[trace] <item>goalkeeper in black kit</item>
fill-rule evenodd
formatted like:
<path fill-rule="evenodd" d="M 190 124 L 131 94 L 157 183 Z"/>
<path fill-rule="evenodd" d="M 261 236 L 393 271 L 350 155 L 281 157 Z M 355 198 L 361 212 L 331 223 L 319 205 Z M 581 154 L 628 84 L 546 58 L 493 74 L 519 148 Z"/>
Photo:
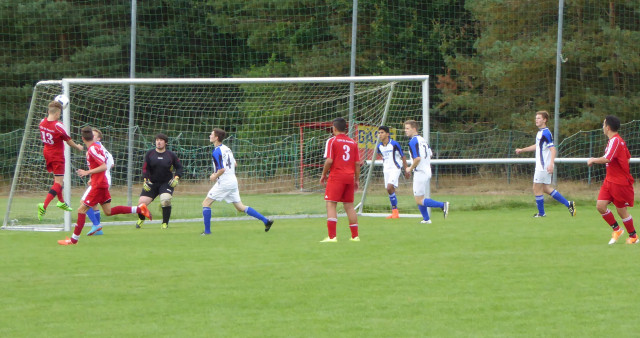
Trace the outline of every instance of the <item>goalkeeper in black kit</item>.
<path fill-rule="evenodd" d="M 162 208 L 162 229 L 167 229 L 171 213 L 171 201 L 174 190 L 183 174 L 183 166 L 175 153 L 166 149 L 168 138 L 165 134 L 160 133 L 155 136 L 155 142 L 156 148 L 148 151 L 145 155 L 143 165 L 142 174 L 144 181 L 143 188 L 139 199 L 138 204 L 142 203 L 148 206 L 156 197 L 160 196 L 160 201 Z M 140 215 L 139 219 L 136 223 L 136 228 L 141 228 L 145 220 L 144 216 Z"/>

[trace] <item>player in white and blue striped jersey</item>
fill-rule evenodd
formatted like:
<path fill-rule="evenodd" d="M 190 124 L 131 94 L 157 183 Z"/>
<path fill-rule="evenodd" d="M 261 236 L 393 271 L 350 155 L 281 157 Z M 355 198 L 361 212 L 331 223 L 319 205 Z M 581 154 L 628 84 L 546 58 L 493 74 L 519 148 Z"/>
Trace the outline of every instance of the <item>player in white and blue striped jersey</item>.
<path fill-rule="evenodd" d="M 224 201 L 228 203 L 232 203 L 237 210 L 262 221 L 265 227 L 265 232 L 269 231 L 274 221 L 267 218 L 254 209 L 242 203 L 239 192 L 237 179 L 235 175 L 235 168 L 237 164 L 231 149 L 222 143 L 226 136 L 226 132 L 219 128 L 214 128 L 209 137 L 210 142 L 214 144 L 215 148 L 212 152 L 212 161 L 214 172 L 210 176 L 210 180 L 216 183 L 211 188 L 202 204 L 203 208 L 203 213 L 204 231 L 201 235 L 207 235 L 211 234 L 211 230 L 210 226 L 211 220 L 211 204 L 215 201 Z"/>
<path fill-rule="evenodd" d="M 398 201 L 395 192 L 396 188 L 398 187 L 399 177 L 401 173 L 405 172 L 407 165 L 406 159 L 399 143 L 395 140 L 391 139 L 389 126 L 380 126 L 378 129 L 378 138 L 380 142 L 377 147 L 377 151 L 383 157 L 383 170 L 385 187 L 388 193 L 391 206 L 392 214 L 386 217 L 389 219 L 399 218 L 399 212 L 397 208 Z M 409 174 L 405 173 L 405 177 L 409 178 Z"/>
<path fill-rule="evenodd" d="M 449 202 L 441 202 L 429 198 L 425 198 L 427 186 L 430 184 L 431 173 L 430 160 L 432 154 L 431 150 L 424 138 L 418 134 L 418 123 L 413 120 L 409 120 L 404 123 L 405 135 L 410 138 L 409 147 L 412 158 L 412 165 L 406 169 L 407 174 L 413 172 L 414 176 L 413 183 L 414 198 L 423 217 L 422 223 L 430 224 L 431 222 L 428 207 L 442 208 L 445 220 L 449 212 Z"/>
<path fill-rule="evenodd" d="M 567 207 L 572 217 L 575 216 L 576 212 L 575 202 L 569 201 L 551 186 L 552 177 L 554 169 L 554 163 L 557 151 L 554 145 L 552 135 L 546 124 L 549 119 L 549 115 L 547 111 L 536 111 L 535 123 L 539 130 L 536 136 L 536 143 L 528 147 L 516 149 L 516 155 L 525 152 L 535 151 L 536 163 L 533 184 L 533 190 L 538 210 L 534 217 L 545 217 L 546 215 L 544 208 L 544 193 L 546 193 Z"/>

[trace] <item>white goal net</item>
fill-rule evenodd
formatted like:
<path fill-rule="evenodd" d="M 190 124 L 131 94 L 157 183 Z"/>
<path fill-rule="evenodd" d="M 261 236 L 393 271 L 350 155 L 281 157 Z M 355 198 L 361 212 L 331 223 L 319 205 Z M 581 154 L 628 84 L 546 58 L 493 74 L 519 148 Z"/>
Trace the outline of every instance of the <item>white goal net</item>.
<path fill-rule="evenodd" d="M 428 104 L 427 76 L 395 77 L 224 79 L 66 79 L 62 81 L 42 81 L 35 88 L 3 225 L 15 227 L 47 226 L 52 228 L 69 227 L 76 214 L 51 208 L 40 222 L 37 218 L 37 204 L 42 202 L 53 182 L 53 176 L 46 171 L 37 124 L 46 116 L 46 105 L 57 95 L 63 92 L 69 96 L 71 102 L 62 119 L 75 143 L 81 143 L 79 129 L 87 125 L 100 129 L 104 135 L 103 144 L 114 156 L 116 165 L 112 170 L 113 184 L 112 188 L 113 204 L 136 204 L 142 181 L 141 172 L 144 153 L 153 148 L 156 133 L 161 132 L 169 136 L 168 148 L 176 153 L 184 166 L 184 175 L 174 195 L 172 219 L 197 219 L 201 217 L 200 203 L 212 185 L 208 180 L 212 171 L 211 154 L 213 147 L 208 138 L 214 126 L 224 129 L 229 135 L 225 142 L 233 151 L 238 163 L 237 173 L 241 195 L 286 194 L 305 194 L 321 192 L 323 188 L 318 182 L 323 162 L 323 152 L 333 118 L 343 117 L 349 121 L 350 135 L 358 141 L 362 156 L 370 160 L 376 140 L 377 127 L 384 123 L 402 136 L 402 122 L 407 119 L 423 120 Z M 84 152 L 72 151 L 65 145 L 68 157 L 64 188 L 65 199 L 76 209 L 87 182 L 75 174 L 76 169 L 86 167 Z M 264 214 L 317 214 L 325 209 L 320 196 L 313 205 L 290 208 L 273 206 Z M 368 177 L 369 166 L 364 165 L 361 183 Z"/>

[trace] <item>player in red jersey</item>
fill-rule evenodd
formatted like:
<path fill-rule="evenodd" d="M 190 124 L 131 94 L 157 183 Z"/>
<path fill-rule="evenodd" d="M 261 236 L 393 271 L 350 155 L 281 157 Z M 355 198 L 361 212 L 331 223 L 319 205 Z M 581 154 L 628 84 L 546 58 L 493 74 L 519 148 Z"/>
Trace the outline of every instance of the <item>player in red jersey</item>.
<path fill-rule="evenodd" d="M 640 242 L 635 230 L 632 217 L 626 207 L 633 207 L 634 201 L 633 177 L 630 173 L 629 165 L 630 153 L 625 142 L 618 133 L 620 125 L 620 120 L 616 116 L 608 115 L 603 122 L 603 132 L 609 139 L 604 156 L 597 158 L 590 158 L 587 163 L 590 167 L 594 164 L 606 164 L 606 176 L 598 195 L 596 207 L 601 214 L 603 218 L 613 229 L 612 237 L 608 244 L 614 244 L 624 232 L 619 226 L 613 214 L 607 207 L 609 203 L 613 203 L 629 235 L 626 244 L 635 244 Z"/>
<path fill-rule="evenodd" d="M 360 167 L 360 161 L 357 143 L 346 135 L 347 128 L 347 124 L 344 118 L 337 118 L 333 120 L 332 132 L 334 136 L 327 141 L 324 156 L 326 158 L 322 174 L 320 180 L 320 184 L 326 184 L 325 197 L 327 213 L 327 219 L 328 237 L 320 242 L 337 242 L 336 232 L 337 218 L 337 203 L 342 202 L 345 211 L 348 217 L 351 234 L 351 241 L 360 241 L 358 234 L 358 230 L 357 215 L 354 208 L 354 194 L 359 185 Z"/>
<path fill-rule="evenodd" d="M 58 200 L 57 207 L 66 211 L 72 211 L 72 209 L 64 200 L 62 193 L 63 180 L 65 169 L 64 146 L 63 142 L 65 142 L 71 147 L 83 151 L 83 146 L 75 143 L 70 137 L 64 126 L 59 120 L 63 109 L 61 104 L 56 101 L 51 101 L 48 106 L 48 116 L 40 122 L 39 126 L 41 141 L 44 143 L 43 154 L 45 158 L 47 171 L 54 174 L 54 183 L 50 189 L 43 203 L 38 204 L 38 219 L 42 220 L 48 206 L 52 199 L 57 196 Z"/>
<path fill-rule="evenodd" d="M 87 152 L 86 157 L 89 170 L 77 169 L 78 176 L 83 177 L 90 175 L 90 185 L 82 196 L 82 203 L 78 210 L 78 216 L 72 237 L 57 241 L 61 245 L 72 245 L 77 243 L 85 223 L 87 210 L 100 203 L 103 210 L 107 216 L 119 214 L 124 214 L 135 213 L 142 214 L 146 217 L 150 217 L 150 213 L 146 205 L 142 204 L 137 207 L 119 206 L 111 208 L 110 204 L 111 200 L 109 189 L 109 184 L 105 174 L 107 167 L 106 163 L 107 159 L 102 146 L 93 140 L 94 137 L 93 130 L 89 125 L 81 129 L 83 142 L 87 147 Z"/>

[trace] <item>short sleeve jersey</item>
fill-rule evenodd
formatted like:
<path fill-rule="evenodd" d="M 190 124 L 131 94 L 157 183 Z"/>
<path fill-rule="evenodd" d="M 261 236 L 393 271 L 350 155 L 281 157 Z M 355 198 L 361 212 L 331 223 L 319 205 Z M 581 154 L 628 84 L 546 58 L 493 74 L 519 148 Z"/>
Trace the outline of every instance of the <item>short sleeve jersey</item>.
<path fill-rule="evenodd" d="M 86 158 L 89 169 L 94 169 L 98 167 L 103 164 L 106 164 L 107 158 L 105 154 L 104 150 L 100 144 L 94 142 L 94 143 L 90 145 L 87 151 Z M 109 186 L 105 173 L 105 171 L 97 173 L 91 174 L 91 187 L 96 188 L 108 188 Z"/>
<path fill-rule="evenodd" d="M 402 168 L 402 158 L 404 155 L 402 150 L 398 142 L 392 139 L 385 145 L 379 143 L 378 147 L 378 151 L 381 155 L 383 159 L 383 170 L 387 171 L 390 170 L 396 170 Z"/>
<path fill-rule="evenodd" d="M 551 133 L 548 128 L 541 128 L 538 132 L 536 136 L 536 171 L 546 171 L 549 164 L 551 160 L 551 148 L 554 147 L 553 138 Z"/>
<path fill-rule="evenodd" d="M 412 137 L 409 143 L 409 147 L 412 158 L 420 157 L 421 159 L 419 164 L 415 167 L 414 172 L 423 172 L 431 175 L 430 159 L 432 154 L 431 150 L 426 141 L 421 135 L 416 135 Z"/>
<path fill-rule="evenodd" d="M 610 162 L 606 164 L 606 175 L 605 180 L 615 184 L 624 185 L 632 185 L 634 181 L 629 168 L 629 160 L 631 156 L 625 142 L 618 133 L 609 139 L 605 152 L 604 157 L 608 159 Z"/>
<path fill-rule="evenodd" d="M 70 137 L 64 125 L 59 121 L 48 121 L 46 117 L 40 122 L 39 127 L 41 140 L 44 145 L 43 153 L 47 161 L 58 159 L 64 161 L 64 142 L 70 140 Z"/>
<path fill-rule="evenodd" d="M 360 161 L 358 146 L 356 142 L 345 134 L 339 134 L 327 140 L 325 148 L 324 158 L 330 158 L 334 160 L 331 166 L 329 176 L 334 178 L 338 177 L 343 178 L 354 178 L 356 162 Z"/>
<path fill-rule="evenodd" d="M 94 142 L 101 146 L 104 152 L 106 159 L 107 169 L 105 172 L 105 176 L 107 180 L 109 186 L 113 185 L 112 184 L 111 174 L 110 170 L 114 165 L 114 159 L 112 155 L 101 143 L 102 142 Z"/>
<path fill-rule="evenodd" d="M 224 168 L 225 172 L 220 176 L 218 178 L 218 184 L 225 186 L 230 186 L 237 185 L 237 179 L 235 175 L 235 170 L 236 162 L 233 154 L 230 148 L 223 144 L 221 144 L 212 151 L 212 161 L 214 172 L 218 172 L 220 170 Z"/>

